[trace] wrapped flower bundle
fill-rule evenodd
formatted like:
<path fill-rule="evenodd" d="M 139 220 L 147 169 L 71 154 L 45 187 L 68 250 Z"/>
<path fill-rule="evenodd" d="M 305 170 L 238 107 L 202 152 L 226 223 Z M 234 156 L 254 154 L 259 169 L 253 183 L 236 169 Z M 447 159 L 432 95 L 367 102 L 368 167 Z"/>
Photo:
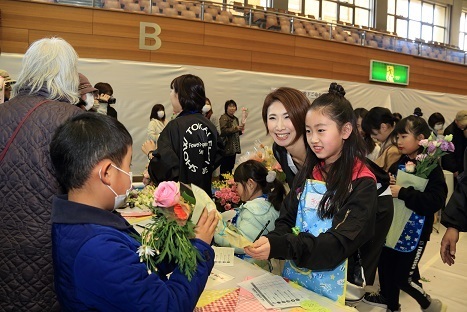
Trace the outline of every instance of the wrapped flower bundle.
<path fill-rule="evenodd" d="M 434 168 L 438 165 L 438 162 L 440 158 L 448 153 L 454 151 L 454 146 L 452 142 L 452 135 L 448 135 L 443 138 L 445 139 L 437 139 L 432 134 L 428 139 L 420 140 L 419 145 L 423 147 L 423 152 L 416 156 L 416 164 L 412 162 L 407 162 L 405 168 L 405 172 L 412 173 L 417 176 L 426 179 Z"/>
<path fill-rule="evenodd" d="M 180 190 L 180 184 L 172 181 L 160 183 L 156 189 L 152 188 L 152 200 L 149 208 L 153 211 L 152 223 L 148 224 L 141 234 L 140 240 L 141 246 L 138 251 L 141 261 L 144 261 L 148 267 L 148 272 L 157 271 L 157 265 L 164 260 L 173 261 L 188 278 L 190 281 L 197 267 L 197 261 L 202 259 L 197 249 L 191 244 L 190 239 L 195 238 L 195 226 L 190 219 L 194 203 L 194 199 L 185 192 L 181 195 Z"/>
<path fill-rule="evenodd" d="M 272 148 L 270 146 L 262 144 L 259 140 L 255 141 L 254 151 L 248 151 L 239 157 L 237 163 L 239 164 L 251 159 L 259 162 L 263 164 L 268 170 L 268 171 L 272 171 L 276 172 L 276 176 L 280 182 L 285 182 L 285 174 L 282 170 L 280 165 L 275 158 Z"/>

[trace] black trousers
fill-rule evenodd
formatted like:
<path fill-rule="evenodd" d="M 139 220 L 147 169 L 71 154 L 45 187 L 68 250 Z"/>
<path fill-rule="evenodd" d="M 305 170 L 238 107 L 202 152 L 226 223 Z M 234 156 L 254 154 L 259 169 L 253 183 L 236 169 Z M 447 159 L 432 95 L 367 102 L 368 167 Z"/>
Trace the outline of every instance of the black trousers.
<path fill-rule="evenodd" d="M 430 304 L 429 296 L 417 282 L 415 274 L 418 270 L 418 264 L 424 252 L 427 241 L 420 241 L 417 247 L 413 252 L 401 252 L 384 246 L 381 255 L 379 276 L 380 280 L 381 294 L 387 299 L 387 309 L 394 311 L 399 310 L 399 301 L 400 289 L 408 294 L 418 302 L 422 309 L 426 309 Z"/>
<path fill-rule="evenodd" d="M 232 173 L 235 163 L 236 158 L 236 154 L 232 155 L 228 155 L 223 157 L 221 161 L 220 168 L 220 177 L 221 181 L 223 179 L 222 174 L 228 173 Z"/>
<path fill-rule="evenodd" d="M 384 246 L 387 234 L 391 225 L 394 213 L 393 200 L 391 195 L 379 196 L 377 200 L 378 210 L 376 215 L 375 228 L 375 233 L 372 239 L 363 245 L 360 249 L 361 260 L 365 275 L 366 283 L 368 285 L 373 285 L 383 246 Z"/>

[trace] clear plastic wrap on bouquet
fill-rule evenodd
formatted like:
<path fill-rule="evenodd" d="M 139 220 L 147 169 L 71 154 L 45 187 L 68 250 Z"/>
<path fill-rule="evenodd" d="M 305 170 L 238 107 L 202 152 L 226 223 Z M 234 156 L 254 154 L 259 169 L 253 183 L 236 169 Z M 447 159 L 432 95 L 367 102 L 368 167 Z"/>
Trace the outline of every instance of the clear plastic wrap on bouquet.
<path fill-rule="evenodd" d="M 260 140 L 256 140 L 254 146 L 253 150 L 248 151 L 237 157 L 237 165 L 238 165 L 248 160 L 255 160 L 262 163 L 269 171 L 275 171 L 277 175 L 278 180 L 285 183 L 285 176 L 280 165 L 276 159 L 275 159 L 273 151 L 271 147 L 260 142 Z"/>

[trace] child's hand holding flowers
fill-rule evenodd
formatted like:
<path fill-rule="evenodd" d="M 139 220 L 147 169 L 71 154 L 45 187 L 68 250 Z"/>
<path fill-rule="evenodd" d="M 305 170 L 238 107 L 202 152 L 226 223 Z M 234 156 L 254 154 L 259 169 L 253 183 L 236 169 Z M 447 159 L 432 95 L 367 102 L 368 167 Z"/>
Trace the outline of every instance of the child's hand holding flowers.
<path fill-rule="evenodd" d="M 416 164 L 412 163 L 414 168 L 412 170 L 412 165 L 408 163 L 409 167 L 406 166 L 405 171 L 410 173 L 414 173 L 416 176 L 421 177 L 426 179 L 434 168 L 438 166 L 438 162 L 441 157 L 445 155 L 449 152 L 454 152 L 454 144 L 450 141 L 452 141 L 452 135 L 448 135 L 443 138 L 445 139 L 436 139 L 432 134 L 428 139 L 420 140 L 419 145 L 423 147 L 423 152 L 416 156 Z"/>
<path fill-rule="evenodd" d="M 201 240 L 210 245 L 214 236 L 214 233 L 219 221 L 219 215 L 216 210 L 211 210 L 208 214 L 207 209 L 204 209 L 195 229 L 196 237 Z"/>
<path fill-rule="evenodd" d="M 197 260 L 200 256 L 198 250 L 191 244 L 190 240 L 196 236 L 195 231 L 195 226 L 189 219 L 192 212 L 192 203 L 188 202 L 189 198 L 185 199 L 180 192 L 180 184 L 172 181 L 160 183 L 158 187 L 154 190 L 150 208 L 153 212 L 152 223 L 148 224 L 146 228 L 139 238 L 141 245 L 138 251 L 141 261 L 145 261 L 148 267 L 148 272 L 157 271 L 157 265 L 165 259 L 175 262 L 186 276 L 191 279 L 197 267 Z M 215 218 L 212 216 L 207 216 L 201 223 L 202 231 L 207 231 L 199 239 L 208 239 L 211 234 L 211 227 L 216 226 L 211 224 Z"/>

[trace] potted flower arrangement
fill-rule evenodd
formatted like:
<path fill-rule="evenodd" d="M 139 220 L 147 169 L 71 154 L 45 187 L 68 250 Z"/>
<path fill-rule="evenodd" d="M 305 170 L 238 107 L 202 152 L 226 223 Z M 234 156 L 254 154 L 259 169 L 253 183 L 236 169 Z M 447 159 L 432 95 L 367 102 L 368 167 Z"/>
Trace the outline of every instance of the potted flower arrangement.
<path fill-rule="evenodd" d="M 405 187 L 411 186 L 420 191 L 424 191 L 428 182 L 427 178 L 434 168 L 439 165 L 440 158 L 448 153 L 454 151 L 454 146 L 452 142 L 452 135 L 445 136 L 444 139 L 437 139 L 433 135 L 428 138 L 420 141 L 419 145 L 423 147 L 422 153 L 418 154 L 414 162 L 410 161 L 406 163 L 404 167 L 398 169 L 397 175 L 396 184 Z M 418 238 L 416 237 L 410 240 L 412 242 L 411 246 L 415 246 L 418 241 L 424 221 L 424 217 L 416 214 L 405 206 L 403 201 L 393 197 L 394 207 L 394 215 L 392 224 L 387 236 L 386 242 L 386 246 L 405 252 L 410 251 L 400 238 L 404 231 L 408 222 L 416 227 L 410 233 L 418 233 Z"/>

